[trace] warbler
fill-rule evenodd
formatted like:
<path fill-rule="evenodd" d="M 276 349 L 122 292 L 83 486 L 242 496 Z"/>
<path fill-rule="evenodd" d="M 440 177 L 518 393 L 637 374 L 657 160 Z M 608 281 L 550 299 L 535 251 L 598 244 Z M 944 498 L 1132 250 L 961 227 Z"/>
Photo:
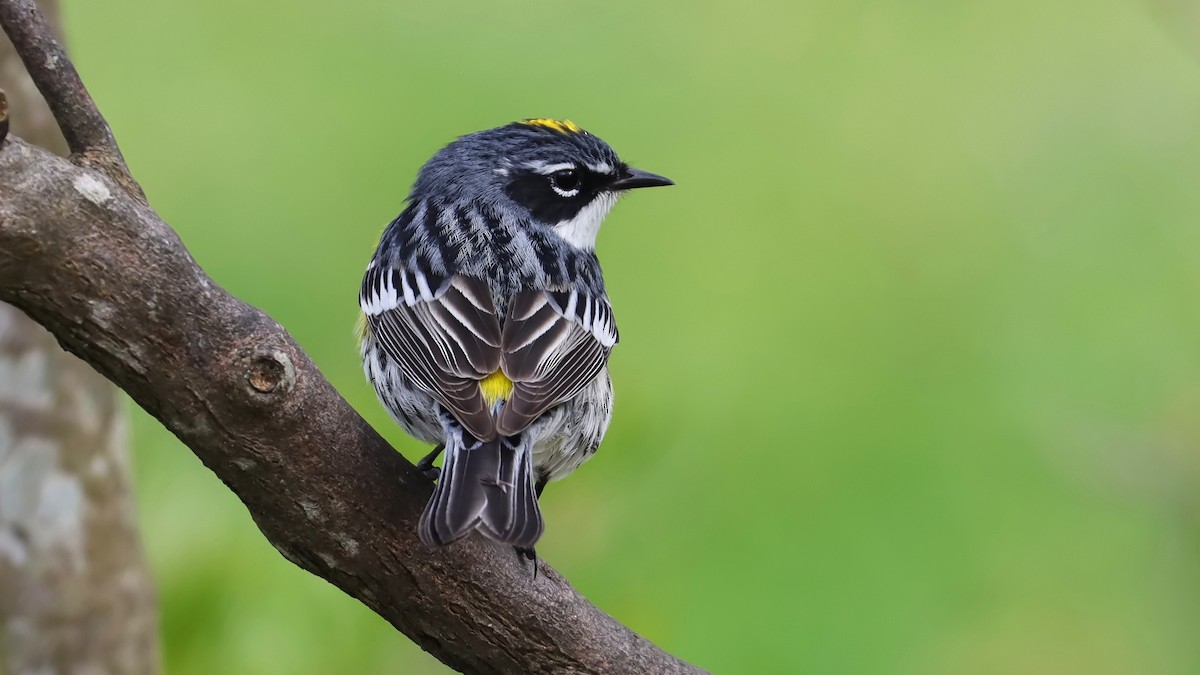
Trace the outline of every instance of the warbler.
<path fill-rule="evenodd" d="M 672 185 L 671 179 L 627 166 L 604 141 L 566 120 L 537 118 L 463 136 L 438 151 L 421 169 L 402 212 L 385 229 L 361 285 L 361 351 L 364 370 L 384 407 L 409 435 L 437 447 L 417 465 L 438 480 L 418 525 L 421 539 L 431 545 L 447 545 L 475 530 L 530 556 L 544 528 L 538 501 L 547 483 L 567 476 L 595 453 L 610 423 L 614 395 L 606 363 L 619 335 L 594 245 L 602 222 L 620 196 L 630 189 Z M 445 457 L 440 472 L 431 464 L 444 449 Z"/>

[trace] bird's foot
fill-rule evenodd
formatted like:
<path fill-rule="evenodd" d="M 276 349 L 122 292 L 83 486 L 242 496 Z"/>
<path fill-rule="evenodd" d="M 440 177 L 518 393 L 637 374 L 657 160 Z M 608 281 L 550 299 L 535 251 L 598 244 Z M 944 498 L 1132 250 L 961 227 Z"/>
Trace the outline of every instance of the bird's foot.
<path fill-rule="evenodd" d="M 433 451 L 421 459 L 416 464 L 416 468 L 432 481 L 436 481 L 440 478 L 441 472 L 441 468 L 433 465 L 433 463 L 444 448 L 440 443 Z"/>
<path fill-rule="evenodd" d="M 536 581 L 538 569 L 538 558 L 534 547 L 527 548 L 519 547 L 513 547 L 519 557 L 532 561 L 533 565 L 533 577 Z"/>

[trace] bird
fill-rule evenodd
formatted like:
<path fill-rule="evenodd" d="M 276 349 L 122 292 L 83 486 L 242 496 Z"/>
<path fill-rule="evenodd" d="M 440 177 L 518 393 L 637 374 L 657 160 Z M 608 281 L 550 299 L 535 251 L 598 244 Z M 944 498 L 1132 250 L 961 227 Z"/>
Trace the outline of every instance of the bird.
<path fill-rule="evenodd" d="M 400 214 L 388 224 L 365 271 L 359 295 L 361 356 L 364 372 L 392 419 L 412 437 L 436 447 L 416 465 L 437 483 L 418 523 L 418 536 L 429 546 L 445 546 L 475 531 L 536 561 L 535 546 L 545 528 L 538 501 L 547 484 L 569 475 L 596 452 L 612 418 L 613 392 L 607 361 L 620 336 L 595 248 L 600 225 L 621 196 L 634 189 L 674 185 L 669 178 L 629 166 L 603 140 L 566 119 L 532 118 L 461 136 L 441 149 L 421 167 Z M 441 468 L 432 464 L 444 452 Z"/>

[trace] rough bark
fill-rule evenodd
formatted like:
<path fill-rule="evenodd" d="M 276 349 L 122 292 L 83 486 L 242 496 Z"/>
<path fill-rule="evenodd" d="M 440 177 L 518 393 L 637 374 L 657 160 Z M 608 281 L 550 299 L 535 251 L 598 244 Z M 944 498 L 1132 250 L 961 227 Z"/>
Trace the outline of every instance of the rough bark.
<path fill-rule="evenodd" d="M 0 671 L 14 675 L 29 673 L 155 673 L 159 663 L 154 592 L 138 535 L 129 478 L 125 416 L 115 387 L 80 360 L 62 350 L 48 332 L 10 305 L 0 304 Z M 12 131 L 43 147 L 65 155 L 67 146 L 52 116 L 7 38 L 0 37 L 0 86 L 10 94 Z M 53 1 L 41 5 L 53 13 Z"/>
<path fill-rule="evenodd" d="M 50 330 L 61 343 L 117 384 L 174 433 L 244 502 L 261 531 L 289 561 L 327 580 L 368 606 L 444 663 L 470 673 L 678 673 L 698 671 L 656 647 L 592 605 L 543 562 L 538 575 L 510 549 L 473 537 L 439 550 L 424 546 L 416 535 L 416 525 L 432 484 L 389 445 L 343 400 L 286 331 L 265 314 L 230 295 L 200 270 L 176 235 L 145 202 L 104 133 L 94 133 L 103 122 L 83 90 L 57 80 L 78 77 L 57 55 L 56 68 L 38 68 L 54 55 L 30 15 L 29 0 L 0 0 L 0 19 L 35 77 L 62 126 L 79 121 L 92 132 L 76 134 L 69 162 L 11 137 L 0 146 L 0 300 L 10 301 Z"/>

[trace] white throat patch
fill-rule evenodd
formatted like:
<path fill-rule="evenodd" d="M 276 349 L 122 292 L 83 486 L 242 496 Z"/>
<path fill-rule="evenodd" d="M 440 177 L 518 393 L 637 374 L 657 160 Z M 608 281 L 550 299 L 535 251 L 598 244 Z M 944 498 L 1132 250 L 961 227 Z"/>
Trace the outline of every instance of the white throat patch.
<path fill-rule="evenodd" d="M 619 197 L 619 193 L 605 191 L 600 193 L 589 203 L 572 219 L 560 221 L 553 226 L 555 230 L 563 239 L 576 248 L 583 250 L 594 250 L 598 232 L 604 219 L 615 204 Z"/>

